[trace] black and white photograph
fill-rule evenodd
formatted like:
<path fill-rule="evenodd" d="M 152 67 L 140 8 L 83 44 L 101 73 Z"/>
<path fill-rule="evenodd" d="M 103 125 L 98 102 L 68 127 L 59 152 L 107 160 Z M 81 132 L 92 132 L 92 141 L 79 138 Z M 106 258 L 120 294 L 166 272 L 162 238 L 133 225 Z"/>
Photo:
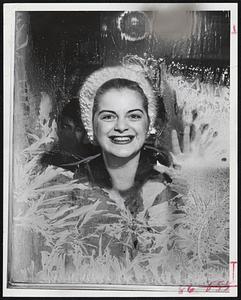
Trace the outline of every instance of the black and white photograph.
<path fill-rule="evenodd" d="M 70 4 L 22 4 L 4 4 L 4 200 L 3 205 L 4 241 L 3 285 L 6 296 L 39 295 L 81 296 L 92 290 L 100 296 L 102 292 L 127 295 L 171 296 L 234 296 L 237 292 L 237 255 L 236 251 L 237 171 L 237 75 L 237 5 L 233 3 L 149 4 L 114 3 Z"/>

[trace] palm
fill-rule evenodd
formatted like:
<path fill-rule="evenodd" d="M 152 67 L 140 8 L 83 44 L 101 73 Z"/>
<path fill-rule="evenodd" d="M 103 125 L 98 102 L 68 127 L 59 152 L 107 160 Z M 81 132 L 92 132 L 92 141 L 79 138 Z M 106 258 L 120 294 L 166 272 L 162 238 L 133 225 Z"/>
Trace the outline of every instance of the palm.
<path fill-rule="evenodd" d="M 212 129 L 208 131 L 208 125 L 204 126 L 200 126 L 196 132 L 194 137 L 191 142 L 190 133 L 190 126 L 186 126 L 184 130 L 183 151 L 181 151 L 180 145 L 178 139 L 176 130 L 172 130 L 172 150 L 171 155 L 172 153 L 173 163 L 174 167 L 179 166 L 182 168 L 189 167 L 195 165 L 202 165 L 208 154 L 210 149 L 213 144 L 214 139 L 218 133 L 212 131 Z"/>
<path fill-rule="evenodd" d="M 164 166 L 159 163 L 154 168 L 160 172 L 168 174 L 171 177 L 172 181 L 169 185 L 171 189 L 182 195 L 187 195 L 189 189 L 189 185 L 185 175 L 185 169 L 193 168 L 203 166 L 206 159 L 212 151 L 214 139 L 217 135 L 217 133 L 212 131 L 212 129 L 208 129 L 208 125 L 200 126 L 195 133 L 195 137 L 190 138 L 190 126 L 186 126 L 184 130 L 183 148 L 182 151 L 178 139 L 176 130 L 172 130 L 172 150 L 171 154 L 173 159 L 173 166 L 169 168 Z"/>

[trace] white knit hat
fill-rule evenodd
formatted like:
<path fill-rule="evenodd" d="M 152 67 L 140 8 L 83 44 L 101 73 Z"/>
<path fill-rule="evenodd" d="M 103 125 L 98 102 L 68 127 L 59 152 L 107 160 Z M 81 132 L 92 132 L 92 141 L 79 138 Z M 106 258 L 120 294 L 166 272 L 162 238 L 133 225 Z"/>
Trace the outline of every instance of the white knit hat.
<path fill-rule="evenodd" d="M 81 115 L 82 121 L 87 132 L 88 137 L 91 142 L 93 142 L 94 138 L 92 118 L 94 101 L 97 91 L 104 83 L 110 80 L 115 79 L 125 79 L 133 81 L 137 83 L 143 91 L 147 99 L 148 103 L 148 115 L 150 119 L 150 129 L 153 128 L 156 116 L 156 99 L 151 85 L 147 79 L 146 80 L 145 74 L 142 68 L 133 64 L 128 66 L 122 66 L 108 67 L 102 68 L 96 71 L 89 76 L 84 83 L 80 90 L 79 94 L 79 98 L 81 111 Z"/>

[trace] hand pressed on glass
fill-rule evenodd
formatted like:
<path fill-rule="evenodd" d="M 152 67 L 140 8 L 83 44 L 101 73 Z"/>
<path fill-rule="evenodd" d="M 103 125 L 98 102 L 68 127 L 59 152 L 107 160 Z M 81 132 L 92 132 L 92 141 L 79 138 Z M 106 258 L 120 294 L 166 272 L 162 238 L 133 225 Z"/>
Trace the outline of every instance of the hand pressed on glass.
<path fill-rule="evenodd" d="M 172 130 L 172 150 L 171 154 L 173 159 L 173 164 L 174 168 L 188 168 L 194 166 L 202 166 L 204 162 L 208 157 L 207 157 L 210 150 L 213 145 L 214 140 L 218 133 L 212 129 L 213 128 L 209 129 L 209 124 L 204 124 L 200 126 L 196 131 L 194 125 L 190 135 L 190 126 L 186 126 L 184 130 L 183 147 L 183 151 L 181 151 L 180 145 L 178 139 L 176 130 Z"/>
<path fill-rule="evenodd" d="M 198 131 L 195 131 L 194 127 L 190 135 L 190 126 L 186 126 L 184 130 L 183 145 L 183 152 L 181 149 L 176 130 L 172 130 L 172 150 L 171 154 L 173 161 L 172 167 L 168 168 L 164 166 L 159 163 L 155 166 L 155 169 L 165 174 L 166 173 L 172 179 L 171 183 L 166 183 L 171 189 L 179 194 L 183 195 L 187 195 L 189 190 L 189 185 L 184 175 L 183 169 L 190 167 L 194 165 L 201 165 L 207 150 L 212 144 L 214 139 L 218 134 L 212 130 L 208 130 L 209 126 L 206 124 L 199 127 Z"/>

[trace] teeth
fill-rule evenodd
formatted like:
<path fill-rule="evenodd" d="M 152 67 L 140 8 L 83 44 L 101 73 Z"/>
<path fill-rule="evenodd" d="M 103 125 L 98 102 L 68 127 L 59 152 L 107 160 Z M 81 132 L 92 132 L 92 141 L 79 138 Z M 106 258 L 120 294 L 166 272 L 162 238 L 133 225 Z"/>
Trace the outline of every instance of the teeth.
<path fill-rule="evenodd" d="M 131 137 L 113 137 L 111 138 L 114 142 L 121 143 L 126 143 L 131 141 Z"/>
<path fill-rule="evenodd" d="M 128 137 L 115 137 L 114 140 L 117 141 L 128 141 L 131 139 Z"/>

